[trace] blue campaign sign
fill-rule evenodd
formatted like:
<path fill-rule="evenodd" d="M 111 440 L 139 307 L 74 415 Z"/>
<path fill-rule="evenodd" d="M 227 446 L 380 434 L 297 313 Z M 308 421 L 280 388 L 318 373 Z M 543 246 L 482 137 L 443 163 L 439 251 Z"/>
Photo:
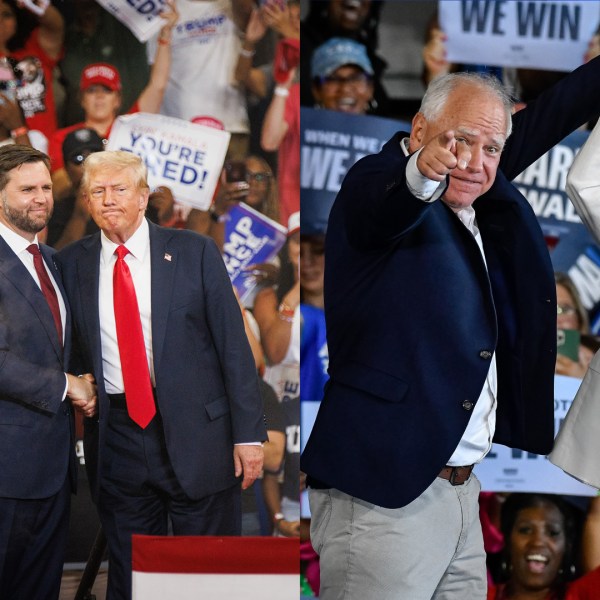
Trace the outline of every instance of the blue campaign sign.
<path fill-rule="evenodd" d="M 350 167 L 363 156 L 379 152 L 383 144 L 397 131 L 410 131 L 410 123 L 372 116 L 350 115 L 340 112 L 302 107 L 301 113 L 301 228 L 303 233 L 321 233 L 325 231 L 330 210 L 343 179 Z"/>
<path fill-rule="evenodd" d="M 285 243 L 287 230 L 281 225 L 243 203 L 239 203 L 230 210 L 225 217 L 225 237 L 223 249 L 223 258 L 230 278 L 242 302 L 252 292 L 256 285 L 256 280 L 248 269 L 251 265 L 269 262 L 273 259 Z"/>
<path fill-rule="evenodd" d="M 549 246 L 554 270 L 568 273 L 578 289 L 584 306 L 594 315 L 600 301 L 600 250 L 578 216 L 565 191 L 566 176 L 576 154 L 587 139 L 589 131 L 576 131 L 567 137 L 518 176 L 513 182 L 524 195 L 533 208 L 541 226 Z"/>

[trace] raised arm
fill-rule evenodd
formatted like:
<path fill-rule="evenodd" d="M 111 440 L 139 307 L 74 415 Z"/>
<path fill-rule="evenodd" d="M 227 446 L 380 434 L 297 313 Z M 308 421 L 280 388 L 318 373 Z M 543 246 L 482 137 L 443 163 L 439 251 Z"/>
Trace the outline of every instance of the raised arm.
<path fill-rule="evenodd" d="M 39 21 L 39 43 L 42 48 L 51 58 L 55 59 L 59 58 L 63 48 L 65 29 L 65 24 L 62 15 L 58 9 L 51 4 L 48 5 L 44 12 L 40 14 L 31 9 L 24 3 L 18 2 L 18 7 L 27 9 L 38 17 Z"/>
<path fill-rule="evenodd" d="M 292 69 L 286 82 L 275 87 L 272 99 L 266 112 L 261 131 L 261 147 L 266 151 L 274 151 L 278 149 L 289 128 L 288 123 L 285 118 L 287 101 L 295 77 L 296 69 Z"/>
<path fill-rule="evenodd" d="M 179 15 L 176 8 L 175 0 L 166 0 L 168 8 L 159 16 L 166 21 L 159 34 L 156 51 L 147 86 L 143 89 L 138 99 L 138 105 L 141 112 L 156 113 L 159 111 L 168 82 L 171 65 L 171 46 L 172 30 L 179 19 Z"/>

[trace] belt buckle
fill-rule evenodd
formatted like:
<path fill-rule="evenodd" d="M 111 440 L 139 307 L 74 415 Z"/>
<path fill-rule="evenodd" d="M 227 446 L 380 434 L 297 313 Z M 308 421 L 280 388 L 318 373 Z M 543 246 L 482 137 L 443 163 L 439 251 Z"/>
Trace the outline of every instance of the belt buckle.
<path fill-rule="evenodd" d="M 459 483 L 456 482 L 456 478 L 458 473 L 458 469 L 462 467 L 451 467 L 451 471 L 449 479 L 449 481 L 452 486 L 463 485 L 464 483 L 465 482 Z"/>

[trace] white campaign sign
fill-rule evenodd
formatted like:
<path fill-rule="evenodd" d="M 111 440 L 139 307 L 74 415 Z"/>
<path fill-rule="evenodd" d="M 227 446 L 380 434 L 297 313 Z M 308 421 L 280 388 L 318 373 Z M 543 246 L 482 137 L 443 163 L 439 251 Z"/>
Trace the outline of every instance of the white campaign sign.
<path fill-rule="evenodd" d="M 148 168 L 148 181 L 151 188 L 162 186 L 169 187 L 177 201 L 206 211 L 211 204 L 214 192 L 220 176 L 230 137 L 228 132 L 200 125 L 179 119 L 156 114 L 136 113 L 118 117 L 113 125 L 106 150 L 121 150 L 130 151 L 142 157 Z"/>
<path fill-rule="evenodd" d="M 594 34 L 600 20 L 600 1 L 559 1 L 469 0 L 444 0 L 439 2 L 440 25 L 447 36 L 447 59 L 454 63 L 545 69 L 561 71 L 570 71 L 582 64 L 587 45 Z"/>
<path fill-rule="evenodd" d="M 483 491 L 507 492 L 532 492 L 587 496 L 595 496 L 597 490 L 576 480 L 554 465 L 544 456 L 528 453 L 494 444 L 490 452 L 482 462 L 476 466 L 474 472 L 481 482 Z M 556 375 L 555 380 L 555 435 L 566 414 L 581 383 L 580 379 Z"/>
<path fill-rule="evenodd" d="M 166 0 L 96 0 L 99 4 L 127 27 L 136 37 L 141 42 L 145 42 L 153 36 L 158 33 L 164 24 L 164 22 L 158 15 L 164 10 L 166 6 Z"/>

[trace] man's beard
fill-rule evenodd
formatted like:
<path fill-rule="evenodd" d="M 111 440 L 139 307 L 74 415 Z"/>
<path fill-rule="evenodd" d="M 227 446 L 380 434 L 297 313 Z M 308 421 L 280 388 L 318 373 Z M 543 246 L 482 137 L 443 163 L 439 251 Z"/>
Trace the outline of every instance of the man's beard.
<path fill-rule="evenodd" d="M 40 232 L 49 222 L 51 215 L 51 211 L 47 209 L 45 218 L 40 217 L 34 218 L 30 217 L 27 209 L 20 211 L 11 208 L 8 204 L 6 196 L 3 193 L 2 198 L 3 211 L 7 220 L 18 229 L 25 232 L 35 234 Z"/>

